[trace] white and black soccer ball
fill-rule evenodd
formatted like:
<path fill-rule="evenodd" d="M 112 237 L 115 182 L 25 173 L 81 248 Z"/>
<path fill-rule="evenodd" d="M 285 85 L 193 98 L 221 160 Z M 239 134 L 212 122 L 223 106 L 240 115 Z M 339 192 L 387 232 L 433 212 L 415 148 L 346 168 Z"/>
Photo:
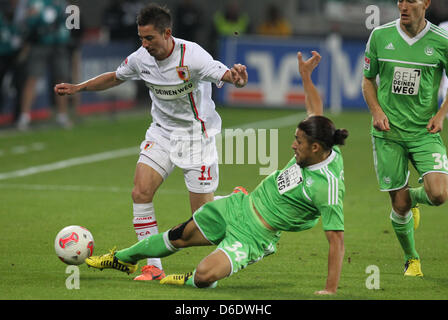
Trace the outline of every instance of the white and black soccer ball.
<path fill-rule="evenodd" d="M 85 259 L 89 257 L 93 254 L 94 246 L 94 238 L 88 229 L 80 226 L 72 225 L 74 226 L 68 226 L 62 229 L 56 236 L 54 245 L 57 256 L 65 263 L 71 265 L 79 265 L 83 263 Z"/>

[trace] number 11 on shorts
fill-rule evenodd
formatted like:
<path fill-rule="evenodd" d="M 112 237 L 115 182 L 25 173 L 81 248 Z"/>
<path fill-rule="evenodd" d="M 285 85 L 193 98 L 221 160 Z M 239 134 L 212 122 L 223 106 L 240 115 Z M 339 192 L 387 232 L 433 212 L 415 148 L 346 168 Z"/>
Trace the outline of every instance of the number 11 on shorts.
<path fill-rule="evenodd" d="M 212 180 L 211 174 L 210 171 L 210 167 L 208 167 L 208 170 L 206 166 L 202 166 L 201 169 L 201 175 L 198 179 L 198 180 L 203 181 L 208 180 Z M 207 171 L 206 176 L 207 174 L 207 177 L 203 174 Z"/>

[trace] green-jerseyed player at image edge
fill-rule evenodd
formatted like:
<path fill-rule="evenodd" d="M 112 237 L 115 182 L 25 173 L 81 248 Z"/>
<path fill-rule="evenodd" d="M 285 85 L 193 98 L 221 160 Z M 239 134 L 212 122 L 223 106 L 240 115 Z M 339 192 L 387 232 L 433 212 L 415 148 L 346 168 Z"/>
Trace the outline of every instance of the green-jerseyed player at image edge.
<path fill-rule="evenodd" d="M 420 212 L 418 204 L 437 206 L 442 204 L 448 199 L 448 161 L 445 147 L 439 133 L 443 127 L 443 122 L 448 110 L 448 100 L 446 96 L 439 109 L 438 100 L 438 92 L 443 71 L 448 69 L 448 33 L 425 19 L 425 12 L 431 4 L 431 0 L 399 0 L 397 4 L 400 15 L 399 19 L 373 29 L 366 47 L 363 86 L 363 95 L 372 115 L 372 126 L 371 130 L 374 156 L 374 163 L 380 190 L 389 192 L 392 205 L 390 217 L 394 231 L 404 252 L 404 261 L 405 265 L 404 276 L 423 276 L 420 257 L 415 247 L 414 232 L 420 224 Z M 415 168 L 423 181 L 423 186 L 415 188 L 408 187 L 409 173 L 408 166 L 409 160 Z M 379 75 L 379 84 L 375 81 Z"/>
<path fill-rule="evenodd" d="M 94 256 L 86 259 L 87 265 L 100 269 L 111 268 L 130 273 L 136 271 L 138 261 L 150 257 L 166 257 L 186 247 L 197 246 L 217 245 L 217 249 L 203 259 L 191 273 L 168 275 L 159 282 L 162 284 L 186 285 L 199 288 L 215 288 L 218 280 L 232 275 L 250 264 L 276 252 L 276 245 L 282 231 L 302 231 L 314 227 L 321 217 L 323 229 L 329 243 L 328 264 L 328 274 L 325 289 L 314 292 L 319 295 L 336 293 L 340 277 L 344 253 L 344 228 L 343 201 L 345 190 L 344 181 L 343 158 L 338 145 L 343 145 L 349 133 L 344 129 L 336 129 L 332 121 L 323 116 L 323 108 L 320 96 L 311 79 L 311 74 L 319 63 L 321 56 L 313 50 L 312 57 L 304 61 L 300 52 L 298 54 L 299 68 L 306 95 L 307 118 L 299 123 L 292 145 L 294 155 L 284 168 L 269 175 L 249 194 L 240 186 L 232 194 L 204 205 L 196 211 L 191 219 L 161 234 L 153 235 L 125 249 L 100 256 Z"/>

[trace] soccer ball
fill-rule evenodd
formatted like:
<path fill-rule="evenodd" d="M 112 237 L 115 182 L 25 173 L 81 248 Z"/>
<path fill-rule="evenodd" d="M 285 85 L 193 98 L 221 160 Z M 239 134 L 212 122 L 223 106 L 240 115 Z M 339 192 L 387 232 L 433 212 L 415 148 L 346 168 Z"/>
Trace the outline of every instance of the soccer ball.
<path fill-rule="evenodd" d="M 57 256 L 65 263 L 71 265 L 79 265 L 83 263 L 85 259 L 89 257 L 93 254 L 94 246 L 94 240 L 92 235 L 89 230 L 83 227 L 74 225 L 72 226 L 68 226 L 62 229 L 56 236 L 54 245 Z"/>

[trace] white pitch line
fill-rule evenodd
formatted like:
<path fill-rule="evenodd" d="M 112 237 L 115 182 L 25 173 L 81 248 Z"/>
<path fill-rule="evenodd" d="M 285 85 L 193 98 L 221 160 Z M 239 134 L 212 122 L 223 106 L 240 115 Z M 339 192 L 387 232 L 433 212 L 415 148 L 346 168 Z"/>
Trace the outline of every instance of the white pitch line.
<path fill-rule="evenodd" d="M 0 173 L 0 180 L 3 180 L 27 176 L 35 174 L 57 170 L 79 165 L 91 163 L 133 155 L 137 155 L 139 150 L 137 147 L 131 147 L 129 148 L 119 149 L 111 151 L 89 155 L 87 156 L 73 158 L 48 164 L 30 167 L 23 169 L 4 173 Z M 301 112 L 284 117 L 266 120 L 243 124 L 231 127 L 230 129 L 234 129 L 239 128 L 243 129 L 248 128 L 263 128 L 267 129 L 274 128 L 280 128 L 290 126 L 296 124 L 305 117 L 305 113 Z"/>
<path fill-rule="evenodd" d="M 127 188 L 123 187 L 105 186 L 93 186 L 71 185 L 53 185 L 31 184 L 4 184 L 0 183 L 0 189 L 32 190 L 33 191 L 57 191 L 80 192 L 82 191 L 87 192 L 102 192 L 123 193 L 127 194 L 131 192 L 132 186 Z M 163 194 L 187 194 L 186 190 L 166 189 L 161 189 L 156 192 Z"/>
<path fill-rule="evenodd" d="M 294 125 L 298 125 L 300 121 L 304 119 L 307 115 L 303 112 L 299 112 L 299 113 L 279 118 L 258 121 L 250 123 L 239 125 L 229 128 L 230 129 L 235 129 L 239 128 L 243 129 L 252 128 L 270 129 L 281 128 Z"/>
<path fill-rule="evenodd" d="M 0 184 L 0 188 L 9 189 L 27 190 L 38 191 L 68 191 L 73 192 L 73 191 L 77 192 L 81 191 L 92 192 L 104 192 L 125 193 L 123 192 L 129 193 L 132 187 L 127 188 L 121 187 L 89 186 L 73 185 L 53 185 L 31 184 Z"/>
<path fill-rule="evenodd" d="M 52 163 L 38 166 L 30 167 L 23 169 L 4 173 L 0 173 L 0 180 L 2 180 L 26 176 L 44 172 L 52 171 L 74 166 L 78 165 L 119 158 L 138 154 L 138 147 L 132 147 L 130 148 L 118 149 L 116 150 L 100 153 L 90 155 L 81 157 L 73 158 Z"/>

